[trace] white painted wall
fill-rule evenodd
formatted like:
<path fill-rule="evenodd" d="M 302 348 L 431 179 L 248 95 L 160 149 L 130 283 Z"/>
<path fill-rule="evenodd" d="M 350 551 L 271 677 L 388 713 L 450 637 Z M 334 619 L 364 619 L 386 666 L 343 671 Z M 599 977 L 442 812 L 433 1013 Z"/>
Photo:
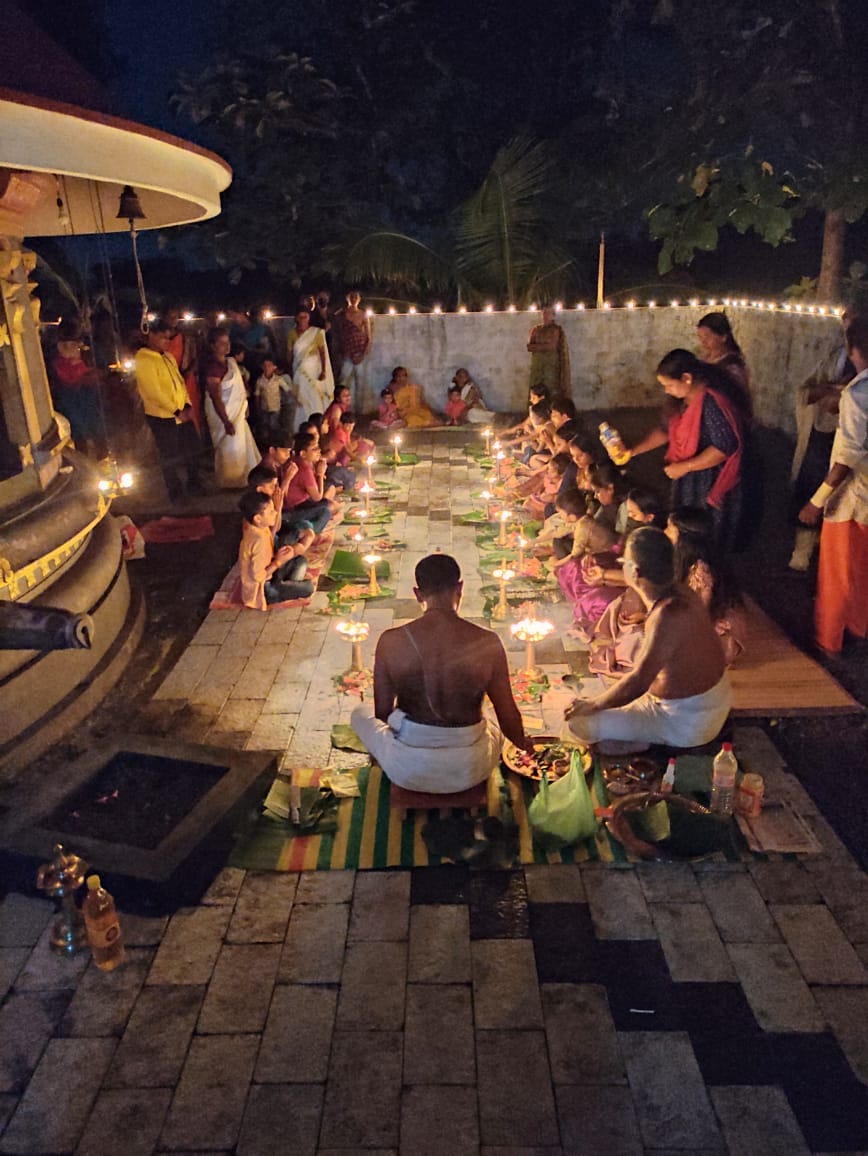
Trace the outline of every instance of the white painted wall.
<path fill-rule="evenodd" d="M 376 408 L 379 391 L 389 380 L 393 366 L 406 365 L 412 380 L 422 383 L 429 405 L 442 411 L 448 385 L 457 367 L 466 367 L 482 389 L 487 405 L 498 411 L 518 412 L 526 408 L 530 358 L 525 348 L 530 329 L 539 319 L 539 313 L 377 315 L 373 319 L 373 344 L 365 364 L 364 384 L 353 404 L 359 412 L 371 412 Z M 658 405 L 662 395 L 653 370 L 670 349 L 681 346 L 698 352 L 694 324 L 709 308 L 686 306 L 562 312 L 559 317 L 569 344 L 573 398 L 579 409 Z M 756 412 L 761 423 L 793 432 L 793 396 L 797 387 L 841 337 L 840 323 L 835 317 L 738 308 L 727 310 L 731 323 L 749 364 Z M 284 333 L 292 323 L 281 320 L 274 327 Z"/>

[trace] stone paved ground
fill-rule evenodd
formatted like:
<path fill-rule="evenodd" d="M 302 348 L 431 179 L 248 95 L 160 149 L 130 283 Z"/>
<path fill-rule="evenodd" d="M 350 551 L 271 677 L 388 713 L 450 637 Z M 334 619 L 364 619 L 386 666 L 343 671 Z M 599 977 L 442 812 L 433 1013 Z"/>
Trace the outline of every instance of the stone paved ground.
<path fill-rule="evenodd" d="M 734 1154 L 868 1153 L 868 880 L 757 727 L 736 734 L 778 793 L 798 803 L 823 842 L 823 855 L 792 860 L 615 867 L 538 866 L 506 872 L 470 872 L 460 867 L 385 872 L 285 874 L 223 870 L 199 906 L 162 918 L 126 917 L 128 963 L 106 976 L 84 958 L 60 961 L 47 950 L 48 905 L 13 893 L 0 903 L 0 1153 L 142 1154 L 161 1152 L 491 1154 L 726 1152 Z M 350 708 L 335 701 L 329 678 L 346 664 L 346 646 L 330 631 L 331 620 L 309 611 L 210 614 L 147 710 L 153 728 L 187 739 L 282 751 L 285 769 L 329 759 L 329 727 Z M 367 614 L 375 632 L 411 613 L 412 567 L 434 545 L 457 553 L 468 577 L 465 612 L 476 617 L 482 608 L 473 531 L 453 524 L 476 478 L 460 449 L 433 438 L 419 445 L 424 461 L 409 474 L 392 532 L 409 543 L 398 567 L 395 603 Z M 551 663 L 570 658 L 554 645 L 544 655 Z"/>

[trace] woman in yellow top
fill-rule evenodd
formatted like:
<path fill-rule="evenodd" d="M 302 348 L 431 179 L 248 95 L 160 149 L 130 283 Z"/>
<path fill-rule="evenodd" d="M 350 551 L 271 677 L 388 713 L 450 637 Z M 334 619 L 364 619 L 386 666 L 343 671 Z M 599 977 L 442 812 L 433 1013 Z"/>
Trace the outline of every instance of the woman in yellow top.
<path fill-rule="evenodd" d="M 388 387 L 392 389 L 396 405 L 400 415 L 407 428 L 425 428 L 441 424 L 439 419 L 425 403 L 421 386 L 410 382 L 407 369 L 400 366 L 393 370 L 392 379 Z"/>

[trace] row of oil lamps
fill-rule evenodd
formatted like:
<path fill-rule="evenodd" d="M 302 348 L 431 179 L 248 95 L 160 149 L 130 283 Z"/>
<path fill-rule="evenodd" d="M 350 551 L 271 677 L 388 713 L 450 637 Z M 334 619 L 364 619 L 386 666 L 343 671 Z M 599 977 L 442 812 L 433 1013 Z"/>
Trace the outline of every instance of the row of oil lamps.
<path fill-rule="evenodd" d="M 525 643 L 525 667 L 521 673 L 533 677 L 539 674 L 535 656 L 535 646 L 546 638 L 554 628 L 553 622 L 536 618 L 532 604 L 529 615 L 510 627 L 512 635 Z M 492 619 L 503 620 L 508 615 L 507 586 L 523 569 L 528 540 L 519 534 L 516 544 L 518 550 L 517 571 L 507 567 L 505 558 L 501 560 L 501 565 L 492 572 L 499 585 L 499 600 L 492 612 Z M 370 624 L 360 620 L 346 620 L 336 623 L 336 631 L 351 644 L 351 671 L 363 670 L 362 644 L 369 636 Z M 361 521 L 352 537 L 358 551 L 364 538 L 364 520 L 370 516 L 370 496 L 374 493 L 372 469 L 378 460 L 373 454 L 366 458 L 367 479 L 358 491 L 364 496 L 365 507 L 356 511 L 355 515 Z M 493 448 L 495 452 L 496 479 L 500 480 L 502 463 L 506 456 L 499 441 L 492 442 L 493 432 L 489 427 L 480 431 L 486 443 L 486 456 L 490 457 Z M 362 556 L 369 569 L 368 596 L 375 597 L 381 593 L 375 569 L 382 557 L 372 552 Z M 500 548 L 508 545 L 506 531 L 513 512 L 503 508 L 498 516 L 500 528 L 496 543 Z M 494 496 L 489 490 L 484 490 L 481 495 L 486 502 L 486 519 L 493 522 L 491 503 Z M 400 434 L 392 437 L 394 463 L 400 463 L 399 447 L 402 440 Z"/>

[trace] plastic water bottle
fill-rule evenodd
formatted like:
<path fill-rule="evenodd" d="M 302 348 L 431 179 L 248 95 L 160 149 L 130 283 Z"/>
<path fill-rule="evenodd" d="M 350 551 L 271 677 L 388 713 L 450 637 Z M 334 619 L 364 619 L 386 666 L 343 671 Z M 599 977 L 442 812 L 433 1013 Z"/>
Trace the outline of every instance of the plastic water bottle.
<path fill-rule="evenodd" d="M 660 791 L 661 794 L 667 794 L 672 793 L 675 783 L 676 761 L 673 757 L 668 760 L 666 771 L 661 782 Z"/>
<path fill-rule="evenodd" d="M 738 769 L 738 764 L 733 752 L 731 743 L 724 742 L 720 751 L 714 758 L 713 767 L 711 802 L 711 811 L 724 817 L 732 815 L 734 807 L 736 776 Z"/>
<path fill-rule="evenodd" d="M 617 430 L 606 422 L 602 422 L 599 426 L 599 433 L 600 439 L 610 458 L 617 466 L 624 466 L 630 459 L 630 451 L 625 447 L 621 436 Z"/>
<path fill-rule="evenodd" d="M 82 912 L 94 962 L 99 969 L 110 972 L 124 962 L 125 953 L 119 919 L 112 896 L 102 888 L 100 877 L 93 873 L 87 880 L 87 894 L 82 906 Z"/>

